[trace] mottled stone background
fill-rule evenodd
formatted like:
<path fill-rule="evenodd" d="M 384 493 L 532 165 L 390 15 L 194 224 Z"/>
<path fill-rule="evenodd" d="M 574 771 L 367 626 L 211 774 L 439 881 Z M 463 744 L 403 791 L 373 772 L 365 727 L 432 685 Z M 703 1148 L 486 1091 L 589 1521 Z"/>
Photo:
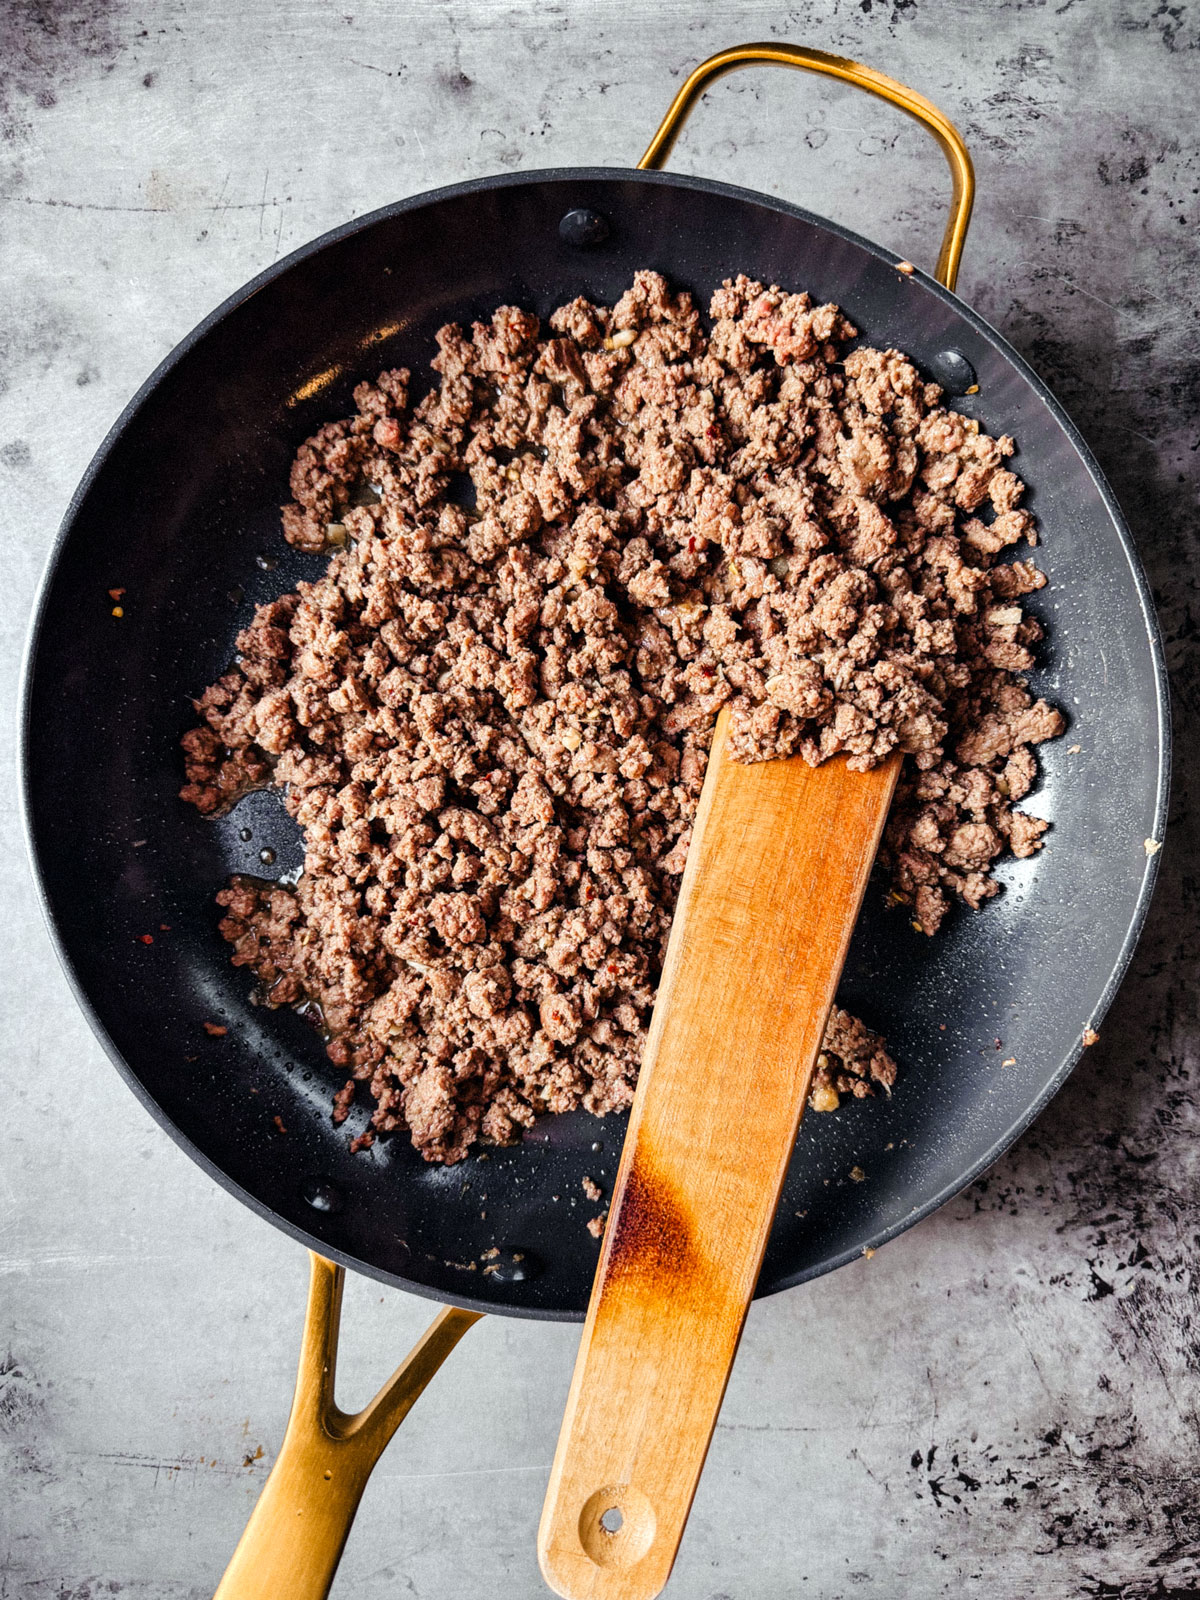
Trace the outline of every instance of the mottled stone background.
<path fill-rule="evenodd" d="M 6 564 L 0 607 L 4 750 L 0 1020 L 4 1035 L 0 1189 L 0 1596 L 34 1600 L 209 1596 L 267 1473 L 286 1415 L 306 1271 L 304 1252 L 240 1208 L 176 1150 L 121 1085 L 77 1014 L 37 917 L 11 781 L 18 662 L 35 584 L 69 494 L 108 426 L 141 380 L 207 310 L 280 254 L 352 215 L 432 186 L 504 168 L 635 161 L 685 68 L 720 46 L 758 37 L 798 40 L 860 56 L 925 90 L 960 124 L 978 160 L 981 198 L 959 288 L 1043 373 L 1082 426 L 1125 506 L 1162 607 L 1171 652 L 1180 758 L 1161 886 L 1138 957 L 1098 1045 L 1029 1135 L 966 1195 L 871 1259 L 755 1308 L 671 1591 L 677 1600 L 961 1596 L 1006 1600 L 1200 1595 L 1197 1378 L 1197 833 L 1193 796 L 1200 681 L 1195 655 L 1199 422 L 1196 122 L 1200 17 L 1195 0 L 800 0 L 800 4 L 494 0 L 5 1 L 0 46 L 0 487 Z M 576 1342 L 575 1328 L 489 1320 L 475 1330 L 405 1426 L 369 1487 L 335 1594 L 534 1600 L 534 1530 Z M 925 263 L 935 255 L 946 185 L 939 157 L 902 117 L 823 83 L 759 71 L 719 85 L 682 141 L 676 164 L 795 198 Z M 426 1322 L 427 1304 L 356 1280 L 348 1289 L 344 1398 L 359 1403 Z"/>

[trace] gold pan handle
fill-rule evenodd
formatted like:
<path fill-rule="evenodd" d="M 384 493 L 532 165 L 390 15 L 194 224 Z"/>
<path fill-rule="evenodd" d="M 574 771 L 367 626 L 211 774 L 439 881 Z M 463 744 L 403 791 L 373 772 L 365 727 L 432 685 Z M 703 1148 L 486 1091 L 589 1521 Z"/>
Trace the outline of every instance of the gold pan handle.
<path fill-rule="evenodd" d="M 311 1252 L 310 1287 L 295 1394 L 282 1448 L 215 1596 L 215 1600 L 326 1600 L 369 1475 L 395 1432 L 438 1368 L 480 1314 L 451 1306 L 443 1309 L 390 1379 L 363 1410 L 352 1415 L 340 1411 L 334 1399 L 335 1367 L 344 1277 L 341 1267 Z"/>
<path fill-rule="evenodd" d="M 951 208 L 934 275 L 947 289 L 954 290 L 974 200 L 975 181 L 972 163 L 964 141 L 952 123 L 935 105 L 909 87 L 861 63 L 819 50 L 787 44 L 758 43 L 734 47 L 718 53 L 696 67 L 679 91 L 637 167 L 644 169 L 661 170 L 698 97 L 717 79 L 746 65 L 779 64 L 818 73 L 852 84 L 894 105 L 922 124 L 939 144 L 950 167 L 953 187 Z"/>

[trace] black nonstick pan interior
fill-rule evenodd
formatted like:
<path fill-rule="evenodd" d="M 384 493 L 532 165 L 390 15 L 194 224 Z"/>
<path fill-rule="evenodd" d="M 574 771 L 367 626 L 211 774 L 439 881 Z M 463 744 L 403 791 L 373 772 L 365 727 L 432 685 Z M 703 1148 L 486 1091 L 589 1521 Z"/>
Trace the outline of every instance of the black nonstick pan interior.
<path fill-rule="evenodd" d="M 424 1165 L 400 1136 L 353 1156 L 347 1146 L 366 1112 L 335 1129 L 329 1103 L 342 1078 L 302 1017 L 251 1005 L 249 978 L 229 965 L 212 896 L 233 870 L 277 877 L 299 865 L 297 834 L 273 795 L 255 794 L 214 823 L 180 803 L 179 736 L 191 722 L 190 698 L 226 668 L 253 607 L 324 565 L 285 546 L 277 520 L 295 447 L 322 421 L 349 413 L 353 384 L 387 366 L 409 365 L 420 389 L 436 327 L 514 302 L 543 313 L 579 293 L 611 303 L 639 267 L 654 267 L 701 298 L 738 270 L 840 303 L 870 343 L 899 346 L 941 381 L 970 365 L 980 390 L 954 402 L 991 432 L 1011 432 L 1044 543 L 1038 558 L 1052 583 L 1029 602 L 1048 630 L 1034 687 L 1069 714 L 1067 736 L 1039 749 L 1043 781 L 1027 805 L 1055 822 L 1041 855 L 1000 867 L 1005 894 L 928 941 L 872 887 L 844 975 L 843 1001 L 886 1034 L 902 1066 L 894 1094 L 805 1120 L 765 1263 L 759 1292 L 771 1292 L 835 1267 L 925 1215 L 994 1159 L 1060 1086 L 1124 972 L 1147 903 L 1164 816 L 1168 752 L 1163 662 L 1149 597 L 1117 507 L 1078 435 L 1045 388 L 1000 338 L 923 273 L 901 274 L 888 254 L 792 206 L 712 182 L 663 174 L 580 170 L 491 179 L 397 205 L 315 242 L 250 285 L 197 329 L 148 382 L 113 429 L 72 503 L 44 591 L 27 674 L 24 802 L 48 914 L 81 1002 L 129 1084 L 187 1151 L 249 1205 L 329 1256 L 405 1288 L 485 1309 L 545 1317 L 582 1316 L 598 1254 L 581 1179 L 612 1180 L 625 1124 L 580 1114 L 541 1122 L 516 1149 L 491 1151 L 448 1169 Z M 606 219 L 608 239 L 584 249 L 559 237 L 562 217 L 581 207 Z"/>

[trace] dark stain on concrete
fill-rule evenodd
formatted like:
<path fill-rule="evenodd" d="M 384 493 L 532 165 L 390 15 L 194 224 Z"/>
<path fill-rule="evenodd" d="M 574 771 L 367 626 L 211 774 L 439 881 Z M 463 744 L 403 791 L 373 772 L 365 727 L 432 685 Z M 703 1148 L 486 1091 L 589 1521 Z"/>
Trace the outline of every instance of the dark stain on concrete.
<path fill-rule="evenodd" d="M 918 9 L 917 0 L 858 0 L 858 9 L 867 17 L 881 15 L 886 18 L 889 25 L 889 31 L 894 31 L 897 24 L 916 17 Z"/>
<path fill-rule="evenodd" d="M 1086 1553 L 1137 1548 L 1149 1573 L 1193 1552 L 1200 1537 L 1200 1507 L 1177 1479 L 1139 1464 L 1139 1450 L 1146 1444 L 1133 1409 L 1118 1417 L 1102 1418 L 1082 1434 L 1056 1424 L 1039 1435 L 991 1444 L 954 1438 L 911 1454 L 912 1499 L 920 1515 L 940 1521 L 982 1515 L 995 1527 L 1006 1528 L 1032 1554 L 1049 1557 L 1069 1549 L 1082 1555 L 1077 1565 L 1087 1570 Z M 1113 1594 L 1149 1596 L 1160 1591 L 1151 1586 L 1114 1589 Z M 1095 1561 L 1094 1578 L 1103 1580 L 1104 1561 Z"/>
<path fill-rule="evenodd" d="M 0 1361 L 0 1435 L 11 1437 L 22 1436 L 36 1424 L 43 1407 L 41 1386 L 26 1364 L 10 1350 Z"/>
<path fill-rule="evenodd" d="M 1172 4 L 1167 0 L 1160 0 L 1157 5 L 1143 15 L 1122 18 L 1119 25 L 1127 33 L 1156 33 L 1165 49 L 1170 53 L 1200 50 L 1200 21 L 1193 7 L 1186 4 Z"/>
<path fill-rule="evenodd" d="M 0 328 L 0 394 L 7 392 L 17 374 L 27 380 L 41 377 L 48 373 L 66 352 L 77 360 L 80 353 L 80 331 L 72 318 L 58 306 L 50 305 L 28 293 L 22 296 L 10 295 L 9 314 L 6 325 Z"/>
<path fill-rule="evenodd" d="M 455 70 L 439 73 L 438 81 L 442 89 L 453 97 L 460 98 L 470 93 L 474 86 L 474 80 L 459 68 Z"/>
<path fill-rule="evenodd" d="M 26 440 L 16 439 L 0 447 L 0 464 L 11 469 L 18 469 L 26 467 L 31 463 L 32 455 L 30 446 Z"/>
<path fill-rule="evenodd" d="M 111 68 L 121 49 L 121 0 L 10 0 L 0 11 L 0 128 L 7 139 L 17 138 L 30 113 L 55 106 L 62 86 L 91 68 Z"/>

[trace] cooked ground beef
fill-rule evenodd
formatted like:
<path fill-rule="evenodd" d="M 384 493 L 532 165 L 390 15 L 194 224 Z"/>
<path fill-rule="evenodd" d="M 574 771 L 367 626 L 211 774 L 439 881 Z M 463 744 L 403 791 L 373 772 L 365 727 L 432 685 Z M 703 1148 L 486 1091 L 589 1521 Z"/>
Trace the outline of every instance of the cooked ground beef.
<path fill-rule="evenodd" d="M 997 558 L 1035 530 L 1007 461 L 1015 447 L 947 408 L 901 352 L 847 347 L 857 334 L 839 309 L 738 277 L 713 295 L 709 329 L 690 299 L 644 271 L 611 310 L 576 299 L 548 320 L 506 306 L 468 332 L 449 324 L 438 333 L 437 385 L 413 408 L 405 370 L 356 389 L 357 416 L 325 426 L 298 451 L 284 536 L 306 551 L 333 551 L 325 576 L 262 607 L 238 641 L 239 663 L 195 702 L 200 724 L 185 736 L 188 801 L 213 814 L 250 788 L 274 784 L 305 834 L 305 871 L 294 889 L 237 878 L 220 895 L 223 933 L 269 1005 L 317 1003 L 345 1081 L 332 1115 L 344 1121 L 359 1082 L 374 1097 L 373 1129 L 405 1129 L 427 1160 L 455 1162 L 477 1141 L 510 1142 L 542 1112 L 620 1109 L 631 1100 L 717 711 L 730 706 L 732 753 L 746 762 L 797 752 L 814 765 L 841 751 L 861 770 L 900 748 L 908 757 L 882 851 L 895 899 L 932 935 L 955 895 L 974 907 L 997 891 L 989 869 L 1001 853 L 1032 854 L 1047 823 L 1013 808 L 1035 780 L 1032 744 L 1061 732 L 1063 717 L 1022 685 L 1042 631 L 1019 601 L 1046 581 L 1030 562 Z M 835 1009 L 813 1087 L 816 1107 L 893 1082 L 895 1067 L 880 1038 Z"/>

